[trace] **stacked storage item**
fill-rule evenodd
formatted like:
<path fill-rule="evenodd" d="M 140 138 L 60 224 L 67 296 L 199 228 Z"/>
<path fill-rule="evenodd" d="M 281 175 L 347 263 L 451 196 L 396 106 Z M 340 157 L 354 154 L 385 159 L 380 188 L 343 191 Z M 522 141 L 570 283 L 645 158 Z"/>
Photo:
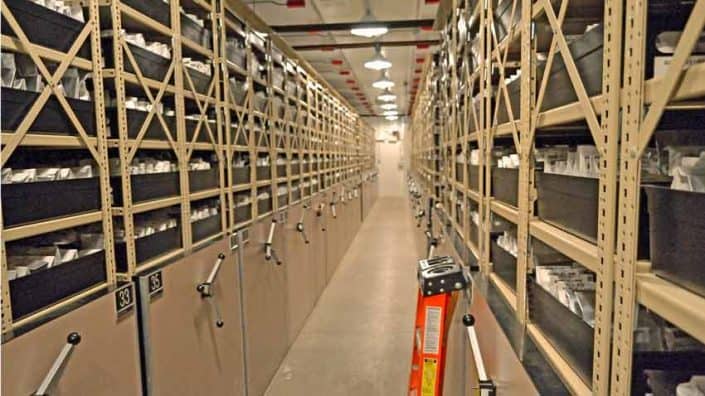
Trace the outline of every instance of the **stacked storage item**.
<path fill-rule="evenodd" d="M 649 221 L 651 261 L 653 270 L 656 274 L 701 296 L 705 296 L 705 275 L 698 264 L 704 252 L 700 238 L 705 230 L 705 216 L 701 215 L 701 209 L 705 203 L 705 141 L 701 127 L 688 130 L 657 130 L 654 139 L 658 149 L 656 156 L 661 160 L 661 170 L 672 178 L 670 185 L 659 185 L 649 184 L 645 187 Z M 680 116 L 692 118 L 696 126 L 703 116 L 685 112 Z"/>
<path fill-rule="evenodd" d="M 575 367 L 578 374 L 587 383 L 592 377 L 593 342 L 594 336 L 595 274 L 581 266 L 566 259 L 565 262 L 541 264 L 535 268 L 535 278 L 529 278 L 529 310 L 531 319 L 546 335 L 550 341 L 568 362 Z"/>
<path fill-rule="evenodd" d="M 237 186 L 247 184 L 250 182 L 250 167 L 249 154 L 239 152 L 234 155 L 232 163 L 232 185 Z"/>
<path fill-rule="evenodd" d="M 469 155 L 466 172 L 468 185 L 470 189 L 476 192 L 479 191 L 480 183 L 479 184 L 480 162 L 480 149 L 472 149 Z"/>
<path fill-rule="evenodd" d="M 251 220 L 252 218 L 252 203 L 249 192 L 242 193 L 235 193 L 235 204 L 234 215 L 236 224 L 242 224 Z"/>
<path fill-rule="evenodd" d="M 102 228 L 99 223 L 49 233 L 8 243 L 6 252 L 8 269 L 7 274 L 10 288 L 9 292 L 15 320 L 40 310 L 75 294 L 105 282 L 107 277 Z"/>
<path fill-rule="evenodd" d="M 494 153 L 497 159 L 497 166 L 492 168 L 492 194 L 494 198 L 504 203 L 517 207 L 518 191 L 518 178 L 519 156 L 516 154 L 504 154 L 505 150 L 499 150 Z"/>
<path fill-rule="evenodd" d="M 191 229 L 193 243 L 218 235 L 221 231 L 221 215 L 220 211 L 221 205 L 220 200 L 216 198 L 207 198 L 207 199 L 195 201 L 191 203 Z"/>
<path fill-rule="evenodd" d="M 518 252 L 517 237 L 517 227 L 509 221 L 495 214 L 491 214 L 491 218 L 492 228 L 490 232 L 490 258 L 492 265 L 492 271 L 513 290 L 516 290 L 517 278 L 517 256 Z"/>
<path fill-rule="evenodd" d="M 179 206 L 174 206 L 134 215 L 134 237 L 136 261 L 138 265 L 143 264 L 162 255 L 176 251 L 182 247 L 182 242 L 180 218 L 180 210 Z M 116 268 L 120 272 L 128 272 L 127 234 L 120 218 L 115 218 L 114 223 Z"/>
<path fill-rule="evenodd" d="M 635 335 L 635 341 L 633 357 L 633 370 L 635 374 L 632 383 L 631 394 L 646 394 L 652 392 L 656 394 L 697 394 L 703 390 L 702 385 L 705 378 L 705 345 L 687 334 L 680 329 L 644 307 L 640 306 L 636 314 Z"/>
<path fill-rule="evenodd" d="M 220 175 L 217 156 L 215 153 L 203 152 L 192 156 L 192 157 L 189 163 L 189 183 L 191 192 L 196 192 L 215 189 L 219 188 L 220 182 Z"/>

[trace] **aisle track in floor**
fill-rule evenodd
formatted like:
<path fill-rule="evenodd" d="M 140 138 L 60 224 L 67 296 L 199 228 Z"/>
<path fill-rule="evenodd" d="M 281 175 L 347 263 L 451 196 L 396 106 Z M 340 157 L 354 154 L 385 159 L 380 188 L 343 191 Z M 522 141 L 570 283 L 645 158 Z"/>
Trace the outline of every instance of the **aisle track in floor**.
<path fill-rule="evenodd" d="M 417 246 L 413 235 L 417 231 L 413 223 L 407 197 L 380 197 L 368 216 L 344 257 L 340 265 L 272 381 L 266 394 L 270 396 L 361 395 L 406 395 L 411 356 L 417 287 L 415 265 L 422 247 Z"/>

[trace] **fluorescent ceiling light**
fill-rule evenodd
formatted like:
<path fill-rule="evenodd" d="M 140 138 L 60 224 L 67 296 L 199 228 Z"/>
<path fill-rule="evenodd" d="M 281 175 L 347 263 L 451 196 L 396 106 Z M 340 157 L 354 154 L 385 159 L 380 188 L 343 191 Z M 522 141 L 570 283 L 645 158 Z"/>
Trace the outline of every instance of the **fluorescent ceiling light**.
<path fill-rule="evenodd" d="M 377 37 L 385 34 L 388 32 L 388 28 L 383 26 L 370 26 L 366 27 L 363 26 L 351 29 L 351 34 L 358 36 L 369 38 Z"/>
<path fill-rule="evenodd" d="M 387 89 L 391 88 L 396 84 L 391 80 L 390 80 L 388 76 L 384 71 L 379 79 L 377 80 L 371 85 L 375 88 L 382 89 Z"/>
<path fill-rule="evenodd" d="M 381 48 L 377 44 L 374 57 L 368 61 L 364 63 L 364 67 L 368 69 L 377 70 L 381 70 L 388 69 L 393 65 L 381 52 Z"/>
<path fill-rule="evenodd" d="M 390 115 L 385 117 L 386 120 L 393 121 L 398 120 L 399 117 L 396 115 Z"/>
<path fill-rule="evenodd" d="M 375 19 L 368 7 L 364 16 L 361 21 L 360 25 L 351 29 L 350 31 L 352 35 L 370 38 L 377 37 L 385 34 L 388 32 L 388 28 L 385 26 L 377 24 Z"/>
<path fill-rule="evenodd" d="M 394 110 L 390 110 L 392 111 L 384 111 L 383 114 L 385 116 L 398 116 L 398 111 Z"/>
<path fill-rule="evenodd" d="M 386 89 L 383 93 L 376 98 L 379 100 L 385 102 L 390 102 L 396 100 L 397 96 L 392 93 L 389 89 Z"/>
<path fill-rule="evenodd" d="M 384 110 L 393 110 L 397 108 L 397 104 L 392 103 L 388 103 L 386 104 L 382 104 L 380 107 Z"/>

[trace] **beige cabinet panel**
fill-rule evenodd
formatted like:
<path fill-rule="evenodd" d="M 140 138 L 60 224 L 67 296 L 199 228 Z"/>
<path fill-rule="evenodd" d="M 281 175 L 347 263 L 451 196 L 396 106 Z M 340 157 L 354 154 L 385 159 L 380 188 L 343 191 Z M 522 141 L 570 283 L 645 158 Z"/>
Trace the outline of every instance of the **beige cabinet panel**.
<path fill-rule="evenodd" d="M 309 231 L 313 224 L 309 222 L 313 209 L 304 209 L 302 204 L 289 207 L 285 223 L 281 225 L 285 244 L 284 266 L 286 271 L 288 296 L 287 300 L 289 343 L 290 345 L 299 333 L 312 309 L 317 297 L 316 278 L 316 269 L 310 258 L 311 240 L 306 243 L 303 234 L 297 230 L 297 224 L 301 221 L 306 237 L 309 238 Z"/>
<path fill-rule="evenodd" d="M 267 217 L 249 228 L 249 240 L 244 246 L 240 271 L 242 275 L 244 321 L 245 325 L 245 341 L 247 364 L 247 383 L 249 395 L 262 395 L 285 355 L 289 345 L 289 336 L 287 320 L 287 298 L 286 257 L 283 241 L 284 230 L 277 226 L 272 245 L 282 261 L 282 265 L 277 265 L 275 260 L 265 260 L 265 245 L 271 225 L 271 217 Z"/>
<path fill-rule="evenodd" d="M 53 387 L 47 391 L 53 396 L 98 395 L 140 395 L 141 384 L 139 362 L 139 351 L 136 314 L 134 310 L 124 313 L 118 319 L 115 308 L 115 297 L 112 292 L 77 309 L 13 339 L 2 345 L 2 395 L 29 395 L 35 393 L 62 349 L 67 343 L 67 336 L 74 331 L 80 335 L 80 343 L 74 347 Z"/>
<path fill-rule="evenodd" d="M 149 334 L 148 338 L 149 374 L 153 395 L 241 394 L 243 389 L 243 364 L 238 277 L 236 253 L 231 251 L 227 241 L 219 241 L 162 269 L 164 291 L 152 297 L 148 315 Z M 212 297 L 204 298 L 197 289 L 198 285 L 207 280 L 221 253 L 226 255 L 211 286 Z M 215 323 L 219 320 L 214 304 L 217 305 L 224 326 L 220 327 Z"/>

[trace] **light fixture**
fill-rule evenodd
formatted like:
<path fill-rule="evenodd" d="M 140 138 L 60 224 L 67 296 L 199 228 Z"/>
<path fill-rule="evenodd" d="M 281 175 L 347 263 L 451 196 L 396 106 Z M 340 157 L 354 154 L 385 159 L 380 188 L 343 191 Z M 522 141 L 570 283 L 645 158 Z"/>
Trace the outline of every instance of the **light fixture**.
<path fill-rule="evenodd" d="M 374 88 L 383 89 L 387 89 L 391 88 L 396 84 L 391 80 L 390 80 L 386 72 L 382 72 L 380 79 L 376 80 L 372 85 Z"/>
<path fill-rule="evenodd" d="M 377 99 L 383 102 L 390 102 L 396 100 L 396 95 L 393 94 L 389 89 L 385 89 L 385 90 L 382 94 L 377 97 Z"/>
<path fill-rule="evenodd" d="M 359 25 L 351 29 L 350 32 L 352 35 L 369 38 L 377 37 L 385 34 L 388 32 L 388 28 L 385 26 L 377 23 L 368 6 L 364 15 Z"/>
<path fill-rule="evenodd" d="M 385 117 L 386 120 L 393 121 L 398 120 L 399 117 L 396 115 L 390 115 Z"/>
<path fill-rule="evenodd" d="M 381 108 L 384 110 L 392 110 L 397 109 L 397 104 L 393 103 L 388 103 L 380 105 L 380 109 Z"/>
<path fill-rule="evenodd" d="M 399 112 L 395 110 L 391 110 L 389 111 L 384 111 L 382 114 L 385 116 L 398 116 Z"/>
<path fill-rule="evenodd" d="M 368 69 L 376 70 L 380 70 L 389 69 L 393 64 L 381 53 L 381 47 L 378 43 L 375 47 L 375 56 L 368 61 L 364 63 L 364 67 Z"/>

